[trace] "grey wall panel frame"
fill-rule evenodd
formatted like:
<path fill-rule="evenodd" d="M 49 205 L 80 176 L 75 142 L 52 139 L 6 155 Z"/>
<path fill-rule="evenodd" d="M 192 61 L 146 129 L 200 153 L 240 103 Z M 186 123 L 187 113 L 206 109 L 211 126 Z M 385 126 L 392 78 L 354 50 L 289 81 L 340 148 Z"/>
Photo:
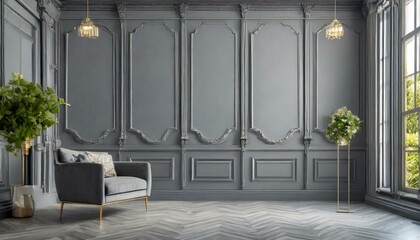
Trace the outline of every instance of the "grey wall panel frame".
<path fill-rule="evenodd" d="M 161 144 L 165 142 L 170 134 L 178 131 L 179 105 L 179 64 L 178 35 L 177 31 L 169 26 L 163 22 L 149 22 L 147 23 L 142 23 L 131 32 L 129 34 L 129 100 L 130 98 L 129 106 L 129 132 L 133 133 L 143 141 L 148 144 Z M 152 139 L 147 136 L 143 131 L 135 127 L 133 121 L 133 39 L 136 33 L 140 33 L 145 25 L 151 25 L 159 27 L 163 27 L 164 31 L 168 32 L 171 36 L 173 38 L 174 54 L 173 58 L 174 62 L 173 76 L 174 78 L 174 90 L 173 108 L 174 113 L 173 120 L 174 121 L 173 125 L 165 129 L 165 130 L 159 139 Z"/>
<path fill-rule="evenodd" d="M 337 171 L 333 171 L 337 168 L 337 159 L 331 159 L 313 158 L 313 182 L 329 182 L 336 183 L 337 179 Z M 340 180 L 347 180 L 347 158 L 340 157 Z M 356 178 L 356 162 L 354 158 L 350 158 L 350 182 L 354 182 Z"/>
<path fill-rule="evenodd" d="M 145 157 L 143 158 L 135 157 L 133 158 L 129 158 L 129 161 L 136 162 L 140 161 L 141 162 L 148 162 L 151 164 L 153 181 L 175 181 L 175 157 Z M 165 168 L 166 166 L 166 169 L 162 169 Z"/>
<path fill-rule="evenodd" d="M 115 71 L 116 63 L 116 46 L 115 33 L 108 27 L 103 25 L 97 24 L 101 31 L 101 34 L 107 33 L 111 35 L 112 41 L 111 51 L 112 53 L 112 89 L 113 89 L 111 93 L 112 97 L 112 126 L 108 128 L 103 130 L 101 135 L 95 139 L 87 139 L 83 138 L 79 132 L 75 129 L 69 126 L 68 121 L 69 114 L 68 111 L 69 106 L 65 106 L 64 117 L 64 131 L 71 134 L 74 140 L 79 143 L 84 144 L 99 144 L 103 142 L 111 133 L 116 132 L 116 116 L 117 112 L 116 105 L 116 69 Z M 64 81 L 65 95 L 65 99 L 68 103 L 69 95 L 68 91 L 69 79 L 69 38 L 70 34 L 75 34 L 76 30 L 75 26 L 72 31 L 65 33 L 65 77 Z"/>
<path fill-rule="evenodd" d="M 331 189 L 335 190 L 337 186 L 337 154 L 336 150 L 312 150 L 308 151 L 307 160 L 308 161 L 307 166 L 307 188 L 310 190 L 320 190 Z M 366 161 L 365 159 L 366 151 L 362 149 L 363 150 L 351 150 L 350 154 L 351 186 L 352 191 L 355 190 L 360 190 L 364 191 L 366 187 L 365 180 L 366 180 L 365 169 Z M 340 151 L 340 182 L 344 183 L 347 179 L 347 149 L 343 148 Z"/>
<path fill-rule="evenodd" d="M 211 181 L 224 182 L 233 182 L 235 179 L 235 158 L 194 158 L 194 156 L 191 160 L 191 182 L 198 181 L 213 182 Z M 208 166 L 214 166 L 213 168 L 214 172 L 211 172 L 212 167 Z M 223 171 L 217 171 L 219 167 L 219 170 L 223 169 Z M 220 172 L 225 173 L 225 175 L 220 174 Z"/>
<path fill-rule="evenodd" d="M 4 44 L 8 47 L 3 49 L 5 61 L 3 65 L 6 84 L 10 80 L 12 72 L 22 72 L 27 80 L 33 82 L 40 83 L 40 61 L 39 57 L 40 45 L 40 28 L 38 23 L 38 19 L 35 18 L 30 14 L 21 9 L 21 6 L 12 1 L 5 4 L 4 7 L 4 22 L 3 31 L 5 35 L 3 37 Z M 17 33 L 15 36 L 7 30 Z M 31 53 L 30 57 L 27 57 L 28 53 Z"/>
<path fill-rule="evenodd" d="M 278 158 L 252 158 L 251 177 L 251 181 L 283 181 L 296 182 L 297 178 L 297 158 L 292 159 Z M 286 170 L 286 172 L 282 171 Z M 262 170 L 258 169 L 261 168 Z"/>
<path fill-rule="evenodd" d="M 301 85 L 302 87 L 301 78 L 301 47 L 300 34 L 291 25 L 281 22 L 276 24 L 282 27 L 290 29 L 290 32 L 296 36 L 296 67 L 297 99 L 297 107 L 296 111 L 298 123 L 296 124 L 299 126 L 289 129 L 284 137 L 280 139 L 274 139 L 267 137 L 263 130 L 255 126 L 254 113 L 254 87 L 255 83 L 254 70 L 255 40 L 258 33 L 263 30 L 265 26 L 270 25 L 275 25 L 272 23 L 263 23 L 259 24 L 257 28 L 250 33 L 250 71 L 249 75 L 250 81 L 249 87 L 250 113 L 250 127 L 249 131 L 255 133 L 260 140 L 266 144 L 281 144 L 286 142 L 293 137 L 297 133 L 302 131 L 301 127 L 303 109 L 302 106 Z"/>
<path fill-rule="evenodd" d="M 320 125 L 319 107 L 319 95 L 320 97 L 319 88 L 319 75 L 318 77 L 319 69 L 318 70 L 319 62 L 319 57 L 320 53 L 319 44 L 319 37 L 324 38 L 324 31 L 329 24 L 325 24 L 314 33 L 313 32 L 314 46 L 314 56 L 313 63 L 314 67 L 313 82 L 313 124 L 312 131 L 324 136 L 325 129 Z M 347 35 L 350 34 L 357 38 L 359 46 L 358 51 L 359 59 L 357 59 L 358 63 L 358 70 L 357 74 L 358 80 L 358 86 L 362 85 L 361 81 L 362 77 L 360 72 L 362 68 L 360 65 L 362 61 L 360 57 L 364 55 L 361 52 L 363 44 L 361 36 L 361 32 L 356 31 L 347 24 L 343 23 L 343 26 Z M 360 106 L 360 101 L 357 105 L 358 111 L 354 114 L 359 114 L 358 112 L 361 111 Z M 354 98 L 359 101 L 359 99 L 361 92 L 357 91 L 358 97 Z M 359 87 L 356 89 L 360 90 Z"/>
<path fill-rule="evenodd" d="M 201 143 L 208 144 L 220 144 L 224 143 L 237 128 L 237 117 L 238 113 L 237 98 L 237 87 L 239 66 L 238 65 L 238 54 L 237 33 L 226 23 L 223 24 L 215 22 L 202 22 L 195 30 L 190 33 L 190 131 L 194 133 L 197 137 Z M 233 114 L 233 124 L 231 127 L 227 127 L 219 138 L 210 138 L 206 137 L 204 133 L 200 130 L 194 127 L 194 39 L 198 34 L 200 29 L 204 28 L 207 26 L 220 26 L 227 30 L 229 33 L 233 35 L 233 42 L 234 40 L 233 49 L 234 68 L 233 71 L 233 109 L 231 114 Z M 223 114 L 219 112 L 218 114 Z"/>
<path fill-rule="evenodd" d="M 305 158 L 303 150 L 266 150 L 254 149 L 252 150 L 247 150 L 244 155 L 244 166 L 245 190 L 267 190 L 278 191 L 291 190 L 304 191 L 304 164 Z"/>

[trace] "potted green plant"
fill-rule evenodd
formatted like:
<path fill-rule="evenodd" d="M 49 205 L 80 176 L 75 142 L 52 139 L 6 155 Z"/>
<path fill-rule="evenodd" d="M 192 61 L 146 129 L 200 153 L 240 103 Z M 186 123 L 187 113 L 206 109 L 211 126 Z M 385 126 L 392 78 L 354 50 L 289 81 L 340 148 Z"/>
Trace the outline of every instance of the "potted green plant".
<path fill-rule="evenodd" d="M 41 135 L 43 130 L 57 123 L 55 116 L 59 111 L 59 107 L 62 103 L 68 105 L 63 99 L 58 97 L 53 89 L 48 87 L 44 89 L 40 84 L 26 81 L 21 73 L 13 73 L 12 78 L 7 85 L 0 88 L 0 135 L 3 135 L 7 143 L 6 150 L 12 152 L 16 157 L 18 149 L 21 149 L 22 156 L 22 185 L 25 185 L 24 178 L 25 174 L 24 169 L 25 155 L 28 155 L 31 140 Z M 14 185 L 12 189 L 13 206 L 12 215 L 15 217 L 31 217 L 34 213 L 34 201 L 31 194 L 31 186 L 26 186 Z"/>
<path fill-rule="evenodd" d="M 355 115 L 349 110 L 345 107 L 341 107 L 334 112 L 330 118 L 329 123 L 325 131 L 325 136 L 330 140 L 337 144 L 344 145 L 349 144 L 354 136 L 361 128 L 362 122 L 359 117 Z"/>
<path fill-rule="evenodd" d="M 43 130 L 57 123 L 55 116 L 59 111 L 60 104 L 67 104 L 62 98 L 58 98 L 54 90 L 48 87 L 43 89 L 41 85 L 33 82 L 28 82 L 21 73 L 12 73 L 12 79 L 8 84 L 0 88 L 0 135 L 3 135 L 8 144 L 6 147 L 7 151 L 11 152 L 16 156 L 18 149 L 22 149 L 26 154 L 29 147 L 29 141 L 41 135 Z"/>

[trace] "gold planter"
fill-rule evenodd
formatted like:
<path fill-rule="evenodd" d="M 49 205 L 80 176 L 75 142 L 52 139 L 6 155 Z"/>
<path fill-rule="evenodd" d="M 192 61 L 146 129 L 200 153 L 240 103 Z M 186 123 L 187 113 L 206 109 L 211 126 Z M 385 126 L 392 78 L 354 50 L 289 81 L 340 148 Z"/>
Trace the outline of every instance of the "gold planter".
<path fill-rule="evenodd" d="M 34 213 L 35 209 L 35 205 L 33 197 L 33 186 L 22 186 L 18 185 L 16 186 L 12 186 L 12 208 L 13 206 L 12 213 L 13 217 L 19 218 L 32 217 Z"/>

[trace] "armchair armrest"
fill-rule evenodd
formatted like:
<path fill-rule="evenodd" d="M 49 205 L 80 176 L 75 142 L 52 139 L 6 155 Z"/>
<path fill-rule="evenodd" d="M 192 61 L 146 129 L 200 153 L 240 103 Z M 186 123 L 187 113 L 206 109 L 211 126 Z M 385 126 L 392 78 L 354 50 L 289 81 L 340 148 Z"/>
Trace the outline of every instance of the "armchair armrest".
<path fill-rule="evenodd" d="M 115 169 L 117 174 L 117 176 L 128 176 L 137 177 L 143 179 L 147 181 L 147 196 L 150 196 L 151 193 L 152 175 L 150 163 L 146 162 L 114 162 Z"/>
<path fill-rule="evenodd" d="M 59 164 L 55 165 L 55 176 L 57 193 L 60 201 L 66 201 L 86 203 L 101 204 L 103 203 L 105 198 L 104 195 L 105 191 L 104 182 L 104 171 L 102 165 L 94 163 L 66 163 L 64 164 Z"/>

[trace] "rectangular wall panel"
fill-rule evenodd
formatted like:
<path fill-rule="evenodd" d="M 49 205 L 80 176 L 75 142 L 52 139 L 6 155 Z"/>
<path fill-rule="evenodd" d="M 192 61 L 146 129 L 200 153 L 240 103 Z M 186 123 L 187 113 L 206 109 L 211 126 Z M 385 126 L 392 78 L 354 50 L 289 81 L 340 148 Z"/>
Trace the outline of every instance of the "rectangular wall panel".
<path fill-rule="evenodd" d="M 234 181 L 234 159 L 225 159 L 203 158 L 191 158 L 191 170 L 192 168 L 191 177 L 191 182 L 198 181 Z"/>
<path fill-rule="evenodd" d="M 250 120 L 249 139 L 250 144 L 284 144 L 299 136 L 303 129 L 302 126 L 303 116 L 302 53 L 301 24 L 297 21 L 268 21 L 264 22 L 256 21 L 250 21 L 247 34 L 250 38 L 249 47 L 249 66 L 250 70 L 249 75 L 249 110 Z M 285 56 L 287 56 L 287 61 L 285 61 Z"/>
<path fill-rule="evenodd" d="M 258 159 L 252 158 L 252 181 L 296 181 L 296 165 L 297 159 Z"/>
<path fill-rule="evenodd" d="M 337 159 L 313 159 L 314 169 L 314 177 L 313 182 L 337 182 Z M 347 159 L 340 158 L 340 179 L 347 179 L 348 162 Z M 354 182 L 355 178 L 356 169 L 355 160 L 350 158 L 350 180 Z"/>
<path fill-rule="evenodd" d="M 298 151 L 283 151 L 279 152 L 275 151 L 263 151 L 259 150 L 257 151 L 249 151 L 244 154 L 243 167 L 244 180 L 245 184 L 245 189 L 251 189 L 255 190 L 259 189 L 270 190 L 303 189 L 303 178 L 304 156 L 302 152 Z"/>
<path fill-rule="evenodd" d="M 179 135 L 178 127 L 179 117 L 179 42 L 179 37 L 177 24 L 172 21 L 146 22 L 129 21 L 129 46 L 128 50 L 129 60 L 128 64 L 129 70 L 129 124 L 128 129 L 129 135 L 127 144 L 167 144 L 168 137 L 172 135 Z"/>
<path fill-rule="evenodd" d="M 237 136 L 238 121 L 239 59 L 238 22 L 226 22 L 222 23 L 212 22 L 197 22 L 191 21 L 189 36 L 189 46 L 190 93 L 190 125 L 189 129 L 192 139 L 197 139 L 197 143 L 204 144 L 217 144 L 237 142 L 237 139 L 228 139 Z M 213 118 L 208 118 L 210 113 Z"/>
<path fill-rule="evenodd" d="M 329 151 L 308 151 L 307 186 L 308 189 L 329 189 L 333 190 L 337 188 L 337 152 L 333 150 Z M 353 150 L 350 154 L 350 170 L 351 190 L 365 190 L 365 151 L 359 151 Z M 340 154 L 340 181 L 343 183 L 347 181 L 347 151 L 341 149 Z"/>
<path fill-rule="evenodd" d="M 153 181 L 174 181 L 175 179 L 175 158 L 130 158 L 130 161 L 137 162 L 149 162 L 151 166 L 152 171 L 152 175 Z"/>

